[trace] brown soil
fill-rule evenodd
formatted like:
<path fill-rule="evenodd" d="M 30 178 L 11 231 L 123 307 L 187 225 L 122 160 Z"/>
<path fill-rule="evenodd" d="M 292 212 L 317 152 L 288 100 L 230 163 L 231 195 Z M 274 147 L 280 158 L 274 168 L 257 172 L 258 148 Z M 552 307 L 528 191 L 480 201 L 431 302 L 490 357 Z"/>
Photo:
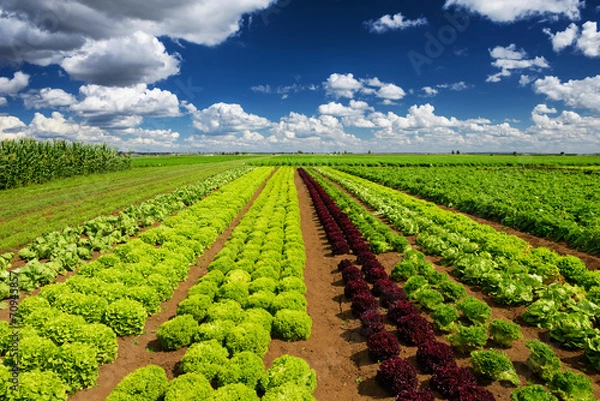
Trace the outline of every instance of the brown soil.
<path fill-rule="evenodd" d="M 594 394 L 597 399 L 600 395 L 600 374 L 584 370 L 587 364 L 583 357 L 583 351 L 566 349 L 551 339 L 546 330 L 528 326 L 520 320 L 520 316 L 526 307 L 520 306 L 513 307 L 497 305 L 492 298 L 483 293 L 480 288 L 463 284 L 468 294 L 488 303 L 492 309 L 492 319 L 501 318 L 521 324 L 521 332 L 525 338 L 514 342 L 511 348 L 503 350 L 513 362 L 523 385 L 529 382 L 543 384 L 531 372 L 526 365 L 525 362 L 530 352 L 525 346 L 525 340 L 538 339 L 550 345 L 563 363 L 564 367 L 579 371 L 590 378 L 594 387 Z M 509 384 L 501 384 L 497 382 L 485 381 L 479 383 L 495 394 L 497 400 L 508 400 L 514 387 Z M 392 253 L 377 256 L 389 274 L 394 264 L 400 260 L 399 254 Z M 440 264 L 441 257 L 426 256 L 427 261 L 433 263 L 437 270 L 448 274 L 452 271 L 452 267 L 445 267 Z M 400 356 L 414 362 L 416 347 L 404 347 Z M 373 214 L 373 209 L 348 192 L 339 185 L 329 180 L 334 185 Z M 470 356 L 457 354 L 459 366 L 470 366 Z M 421 250 L 420 246 L 416 243 L 416 236 L 405 237 L 414 249 Z M 436 332 L 438 336 L 438 341 L 448 343 L 444 333 Z M 389 222 L 381 216 L 376 214 L 380 220 L 389 225 L 397 233 Z M 496 347 L 493 342 L 489 341 L 486 348 Z M 454 276 L 450 275 L 451 280 L 461 283 Z M 432 322 L 430 317 L 425 313 L 422 315 Z M 426 380 L 427 376 L 420 376 L 421 380 Z M 546 241 L 536 237 L 539 241 Z M 520 233 L 525 236 L 529 235 Z"/>
<path fill-rule="evenodd" d="M 113 363 L 100 366 L 100 373 L 97 386 L 77 393 L 69 398 L 72 401 L 102 400 L 106 398 L 119 382 L 128 374 L 149 364 L 154 364 L 162 367 L 166 372 L 169 379 L 176 377 L 178 363 L 185 353 L 186 349 L 168 352 L 162 350 L 155 333 L 161 324 L 175 316 L 177 305 L 186 298 L 189 290 L 197 281 L 201 277 L 207 272 L 206 268 L 223 247 L 230 235 L 241 219 L 262 191 L 268 179 L 255 192 L 253 197 L 236 217 L 225 232 L 221 234 L 213 245 L 207 250 L 202 255 L 191 268 L 187 280 L 179 285 L 171 299 L 161 305 L 162 311 L 148 318 L 144 332 L 141 336 L 119 338 L 119 356 Z"/>

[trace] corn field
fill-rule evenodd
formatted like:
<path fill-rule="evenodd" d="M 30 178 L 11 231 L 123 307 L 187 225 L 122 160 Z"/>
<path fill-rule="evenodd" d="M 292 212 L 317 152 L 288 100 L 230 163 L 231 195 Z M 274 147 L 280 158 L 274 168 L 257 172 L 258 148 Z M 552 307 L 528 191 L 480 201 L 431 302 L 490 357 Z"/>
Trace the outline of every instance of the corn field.
<path fill-rule="evenodd" d="M 70 143 L 65 141 L 39 142 L 32 139 L 22 139 L 0 141 L 0 190 L 74 176 L 123 170 L 131 168 L 131 155 L 120 155 L 117 150 L 105 144 L 99 145 L 93 145 L 78 143 Z"/>

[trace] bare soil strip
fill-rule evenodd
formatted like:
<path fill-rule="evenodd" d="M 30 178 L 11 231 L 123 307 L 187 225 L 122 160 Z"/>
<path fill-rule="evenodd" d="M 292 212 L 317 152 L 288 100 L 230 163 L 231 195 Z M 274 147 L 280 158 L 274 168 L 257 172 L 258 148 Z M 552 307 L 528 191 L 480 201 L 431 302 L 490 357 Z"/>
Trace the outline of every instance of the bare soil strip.
<path fill-rule="evenodd" d="M 268 368 L 274 359 L 284 354 L 290 354 L 305 359 L 317 373 L 317 388 L 314 395 L 317 400 L 335 400 L 364 401 L 389 397 L 374 381 L 363 381 L 367 377 L 373 377 L 377 369 L 377 365 L 370 362 L 367 357 L 365 340 L 358 332 L 358 327 L 352 316 L 349 306 L 343 299 L 343 283 L 341 275 L 337 269 L 337 263 L 348 256 L 332 256 L 324 231 L 319 222 L 309 194 L 297 172 L 294 181 L 298 190 L 301 220 L 301 226 L 307 258 L 305 273 L 305 279 L 308 289 L 306 296 L 308 304 L 308 312 L 313 321 L 312 334 L 309 340 L 290 343 L 274 339 L 265 358 L 265 363 Z"/>
<path fill-rule="evenodd" d="M 236 217 L 225 232 L 221 234 L 212 246 L 206 250 L 203 254 L 191 268 L 186 281 L 179 284 L 172 298 L 161 305 L 162 311 L 148 318 L 146 324 L 144 333 L 140 336 L 118 338 L 119 346 L 119 357 L 111 364 L 101 365 L 98 386 L 79 392 L 68 398 L 72 401 L 104 400 L 118 383 L 128 374 L 141 367 L 151 364 L 159 365 L 167 372 L 167 376 L 172 379 L 176 376 L 178 364 L 188 348 L 170 352 L 163 351 L 155 334 L 160 325 L 175 316 L 177 305 L 186 298 L 189 290 L 197 281 L 201 277 L 207 273 L 207 267 L 222 248 L 241 219 L 257 198 L 272 175 L 270 175 L 255 193 L 253 197 Z"/>
<path fill-rule="evenodd" d="M 545 342 L 551 346 L 563 363 L 564 367 L 573 369 L 582 372 L 590 378 L 594 387 L 594 394 L 596 398 L 600 398 L 600 373 L 585 370 L 586 365 L 582 350 L 572 350 L 562 347 L 548 336 L 547 331 L 526 325 L 520 320 L 520 316 L 526 307 L 520 306 L 513 307 L 497 305 L 492 298 L 484 294 L 479 288 L 462 283 L 450 273 L 453 268 L 440 265 L 441 257 L 426 256 L 426 260 L 432 263 L 438 271 L 449 274 L 451 279 L 464 285 L 468 294 L 488 303 L 492 309 L 492 318 L 501 318 L 521 324 L 521 331 L 525 339 L 515 341 L 510 349 L 504 350 L 513 362 L 523 385 L 529 382 L 544 384 L 532 375 L 525 362 L 530 352 L 525 346 L 525 340 L 538 339 Z M 506 400 L 510 398 L 510 393 L 515 387 L 495 382 L 482 383 L 489 384 L 486 388 L 492 392 L 498 400 Z M 389 274 L 395 263 L 401 260 L 398 253 L 390 253 L 377 256 Z M 376 212 L 371 207 L 365 204 L 338 184 L 324 177 L 326 179 L 371 213 Z M 416 354 L 416 347 L 403 347 L 400 357 L 407 358 L 413 362 Z M 456 354 L 459 366 L 469 366 L 469 355 Z M 413 248 L 421 251 L 421 247 L 416 242 L 416 236 L 404 236 Z M 390 222 L 379 214 L 374 215 L 388 225 L 394 232 L 398 233 Z M 444 333 L 437 332 L 438 341 L 447 343 Z M 491 340 L 486 347 L 495 347 Z M 431 317 L 425 316 L 432 322 Z M 535 237 L 533 237 L 539 240 L 549 242 Z M 520 233 L 524 236 L 531 235 Z M 345 309 L 350 309 L 348 304 Z"/>

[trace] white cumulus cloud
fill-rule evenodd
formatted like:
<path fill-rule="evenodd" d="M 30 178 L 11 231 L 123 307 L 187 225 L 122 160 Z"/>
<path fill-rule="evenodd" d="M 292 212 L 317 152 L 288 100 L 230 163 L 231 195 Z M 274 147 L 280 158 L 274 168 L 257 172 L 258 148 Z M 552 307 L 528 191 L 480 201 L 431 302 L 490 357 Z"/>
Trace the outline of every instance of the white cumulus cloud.
<path fill-rule="evenodd" d="M 495 22 L 511 22 L 532 17 L 557 16 L 563 16 L 570 19 L 575 20 L 580 17 L 580 9 L 585 6 L 585 0 L 530 0 L 526 1 L 522 0 L 446 0 L 445 8 L 456 6 L 481 15 L 486 17 Z"/>
<path fill-rule="evenodd" d="M 522 49 L 517 49 L 516 44 L 512 44 L 507 47 L 498 46 L 490 50 L 490 54 L 493 59 L 492 66 L 501 70 L 498 73 L 488 76 L 486 82 L 500 82 L 503 78 L 511 76 L 514 71 L 534 70 L 535 71 L 548 68 L 550 67 L 547 61 L 544 57 L 536 57 L 532 59 L 527 58 L 527 53 Z"/>
<path fill-rule="evenodd" d="M 53 109 L 54 108 L 65 107 L 73 105 L 78 102 L 72 94 L 68 93 L 61 89 L 49 88 L 42 88 L 44 89 L 31 91 L 21 95 L 25 106 L 30 109 L 35 109 L 37 110 L 45 108 Z"/>
<path fill-rule="evenodd" d="M 546 95 L 548 99 L 556 101 L 562 101 L 567 105 L 573 107 L 590 109 L 600 112 L 600 75 L 593 76 L 580 80 L 570 80 L 563 83 L 558 77 L 552 76 L 548 76 L 542 79 L 536 80 L 533 86 L 536 93 Z"/>
<path fill-rule="evenodd" d="M 548 28 L 544 29 L 544 31 L 551 39 L 554 51 L 558 53 L 568 47 L 573 46 L 585 56 L 591 58 L 595 58 L 600 57 L 600 33 L 598 30 L 597 22 L 587 21 L 582 26 L 580 31 L 579 26 L 574 23 L 568 26 L 565 30 L 554 33 Z"/>
<path fill-rule="evenodd" d="M 263 117 L 245 112 L 241 105 L 237 104 L 221 103 L 214 104 L 207 108 L 199 110 L 192 104 L 185 105 L 192 117 L 194 127 L 199 131 L 208 135 L 220 136 L 247 131 L 253 131 L 271 127 L 272 123 L 267 119 Z"/>
<path fill-rule="evenodd" d="M 0 94 L 4 94 L 13 95 L 19 92 L 25 88 L 29 85 L 29 81 L 30 75 L 24 73 L 20 71 L 14 72 L 13 78 L 0 77 Z"/>
<path fill-rule="evenodd" d="M 365 25 L 370 32 L 379 34 L 394 30 L 402 30 L 427 24 L 427 18 L 407 19 L 401 12 L 394 15 L 387 14 L 378 19 L 374 20 L 366 21 Z"/>

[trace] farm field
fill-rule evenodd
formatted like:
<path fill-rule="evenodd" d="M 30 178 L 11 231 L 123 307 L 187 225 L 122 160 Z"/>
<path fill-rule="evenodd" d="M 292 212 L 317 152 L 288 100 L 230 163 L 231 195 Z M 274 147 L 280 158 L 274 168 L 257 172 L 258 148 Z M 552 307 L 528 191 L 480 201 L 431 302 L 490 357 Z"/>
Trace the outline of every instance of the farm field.
<path fill-rule="evenodd" d="M 191 163 L 166 167 L 133 168 L 126 171 L 70 178 L 63 180 L 0 191 L 0 251 L 14 250 L 42 234 L 61 229 L 66 226 L 80 224 L 94 217 L 113 213 L 125 207 L 153 197 L 159 194 L 172 191 L 179 187 L 191 184 L 244 163 L 243 159 L 225 158 L 214 163 Z"/>
<path fill-rule="evenodd" d="M 590 238 L 584 247 L 559 243 L 539 218 L 539 209 L 556 210 L 583 229 L 597 229 L 598 198 L 593 190 L 599 175 L 568 170 L 515 167 L 511 156 L 438 156 L 405 156 L 288 156 L 202 159 L 174 157 L 134 159 L 132 170 L 63 180 L 0 192 L 0 202 L 19 205 L 0 219 L 2 230 L 22 230 L 18 236 L 2 238 L 2 249 L 16 252 L 0 260 L 6 277 L 16 276 L 21 290 L 13 326 L 9 308 L 0 312 L 0 399 L 17 400 L 57 399 L 160 400 L 403 400 L 592 400 L 600 398 L 600 275 L 597 237 Z M 600 164 L 598 158 L 537 156 L 515 163 L 524 166 L 584 166 Z M 477 207 L 488 211 L 492 205 L 505 212 L 508 204 L 523 215 L 510 215 L 517 224 L 530 217 L 527 227 L 511 223 L 496 212 L 475 212 Z M 121 217 L 86 225 L 85 231 L 63 231 L 67 227 L 119 211 Z M 51 228 L 65 234 L 59 242 L 39 235 Z M 8 389 L 12 369 L 18 372 L 19 390 Z M 31 274 L 38 269 L 54 269 L 33 282 Z M 457 213 L 462 201 L 477 218 Z M 55 213 L 57 219 L 35 225 L 34 220 Z M 18 353 L 10 339 L 14 329 L 19 332 Z M 393 188 L 399 188 L 440 203 L 428 202 Z M 486 165 L 487 158 L 497 159 L 498 165 Z M 415 167 L 434 164 L 447 167 Z"/>

